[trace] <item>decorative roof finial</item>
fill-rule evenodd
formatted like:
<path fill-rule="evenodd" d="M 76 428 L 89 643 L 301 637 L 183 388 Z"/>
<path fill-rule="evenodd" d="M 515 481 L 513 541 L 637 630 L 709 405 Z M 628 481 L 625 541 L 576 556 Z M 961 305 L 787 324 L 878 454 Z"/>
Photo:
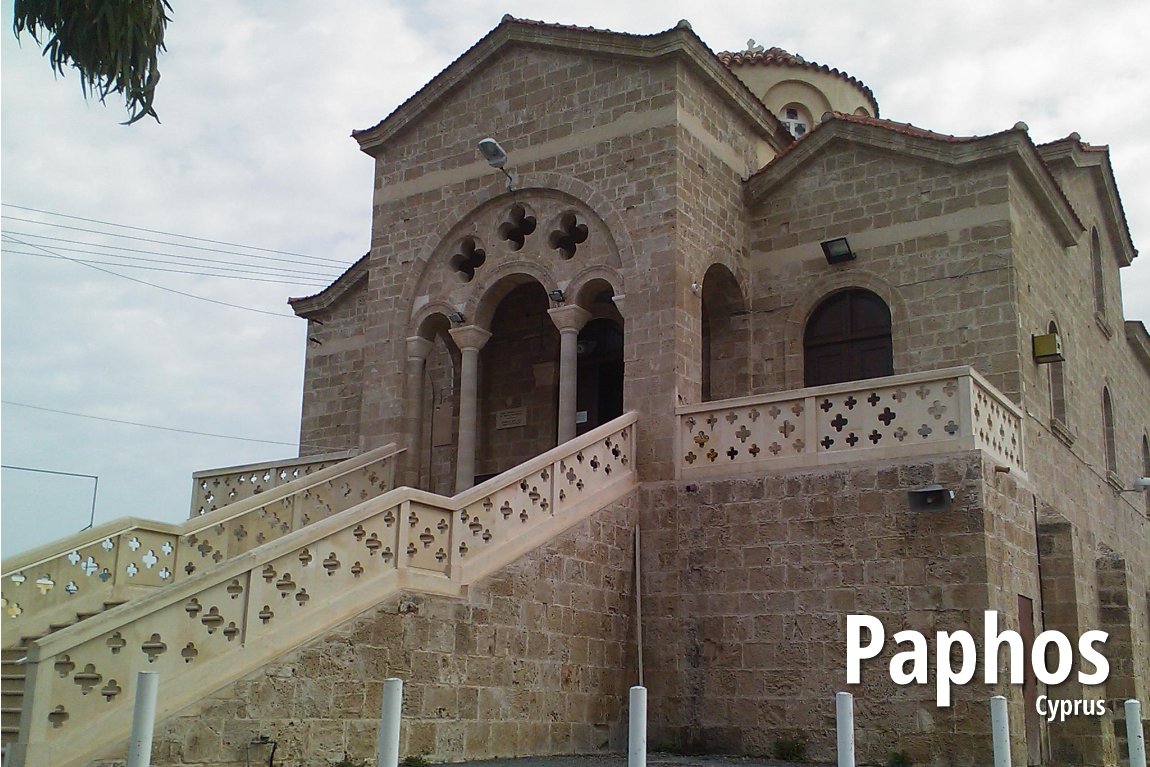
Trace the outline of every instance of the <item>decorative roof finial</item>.
<path fill-rule="evenodd" d="M 762 45 L 755 43 L 757 42 L 753 39 L 748 39 L 747 44 L 746 53 L 761 53 L 764 51 L 764 47 Z"/>

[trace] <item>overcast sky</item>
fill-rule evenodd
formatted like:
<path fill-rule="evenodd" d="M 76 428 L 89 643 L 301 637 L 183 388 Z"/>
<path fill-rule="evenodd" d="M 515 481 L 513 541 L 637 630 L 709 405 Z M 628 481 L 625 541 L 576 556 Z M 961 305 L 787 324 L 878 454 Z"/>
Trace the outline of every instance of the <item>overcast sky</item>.
<path fill-rule="evenodd" d="M 372 162 L 349 137 L 350 130 L 374 125 L 498 23 L 503 14 L 639 33 L 660 32 L 685 17 L 713 51 L 743 49 L 748 37 L 847 71 L 874 89 L 883 116 L 954 135 L 991 133 L 1025 121 L 1037 143 L 1078 131 L 1087 142 L 1108 145 L 1136 246 L 1150 247 L 1150 44 L 1150 3 L 1140 0 L 1084 4 L 1074 2 L 707 2 L 508 1 L 499 7 L 477 2 L 263 0 L 249 3 L 175 3 L 156 106 L 163 124 L 147 120 L 125 128 L 122 102 L 84 102 L 75 74 L 55 80 L 35 44 L 11 36 L 11 2 L 3 3 L 2 37 L 2 394 L 2 420 L 2 459 L 6 465 L 99 476 L 96 523 L 127 515 L 177 521 L 187 516 L 191 471 L 296 455 L 305 329 L 284 302 L 289 295 L 305 295 L 369 249 Z M 94 480 L 4 469 L 2 473 L 3 553 L 8 555 L 77 530 L 89 522 Z M 194 272 L 194 258 L 232 260 L 241 280 L 102 266 L 170 289 L 269 312 L 276 316 L 200 301 L 47 256 L 48 252 L 95 260 L 79 251 L 109 252 L 80 241 L 134 249 L 135 264 Z M 1150 319 L 1150 255 L 1123 272 L 1126 317 Z M 151 429 L 32 409 L 27 406 L 257 440 L 250 442 Z M 229 243 L 223 245 L 95 224 L 81 218 Z M 159 253 L 179 253 L 182 265 L 159 265 Z M 96 229 L 144 239 L 99 237 L 82 229 Z M 210 248 L 194 251 L 148 240 Z"/>

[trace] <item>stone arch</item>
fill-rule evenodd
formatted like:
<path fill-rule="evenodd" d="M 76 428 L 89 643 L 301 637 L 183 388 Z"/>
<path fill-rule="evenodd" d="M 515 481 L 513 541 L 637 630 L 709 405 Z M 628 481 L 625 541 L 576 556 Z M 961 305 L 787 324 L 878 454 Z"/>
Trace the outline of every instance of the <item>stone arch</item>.
<path fill-rule="evenodd" d="M 635 262 L 635 249 L 625 220 L 613 201 L 586 183 L 572 177 L 554 173 L 531 173 L 532 186 L 509 192 L 503 192 L 487 199 L 476 200 L 486 189 L 467 195 L 449 212 L 443 216 L 439 225 L 431 231 L 418 251 L 411 269 L 412 279 L 407 282 L 401 296 L 401 306 L 413 307 L 420 290 L 425 287 L 428 273 L 457 239 L 461 239 L 465 234 L 484 235 L 486 243 L 499 238 L 497 230 L 487 233 L 478 231 L 475 224 L 484 214 L 504 206 L 509 206 L 534 198 L 563 198 L 576 208 L 584 210 L 596 219 L 608 239 L 606 246 L 615 262 L 614 267 L 626 270 Z M 548 234 L 537 211 L 531 210 L 537 221 L 537 228 L 532 236 L 546 238 Z"/>
<path fill-rule="evenodd" d="M 851 289 L 863 289 L 875 294 L 885 302 L 891 313 L 892 354 L 895 373 L 909 371 L 906 324 L 909 315 L 906 303 L 900 292 L 879 274 L 860 269 L 853 269 L 848 272 L 833 272 L 818 280 L 791 308 L 786 320 L 785 334 L 785 373 L 786 389 L 802 388 L 804 368 L 803 337 L 807 321 L 815 309 L 832 294 Z"/>
<path fill-rule="evenodd" d="M 709 401 L 746 395 L 749 386 L 748 361 L 748 316 L 744 294 L 737 278 L 727 264 L 717 261 L 709 266 L 704 274 L 700 291 L 700 352 L 702 401 Z"/>
<path fill-rule="evenodd" d="M 623 279 L 621 274 L 612 268 L 600 265 L 594 265 L 584 269 L 575 275 L 563 288 L 569 300 L 584 306 L 585 302 L 592 298 L 590 293 L 598 290 L 594 286 L 600 283 L 605 283 L 610 287 L 614 298 L 619 299 L 625 295 L 623 288 Z"/>
<path fill-rule="evenodd" d="M 443 301 L 434 301 L 422 305 L 413 313 L 408 324 L 408 337 L 417 336 L 429 340 L 433 340 L 436 332 L 433 328 L 437 317 L 441 318 L 443 322 L 450 324 L 448 316 L 457 309 Z"/>
<path fill-rule="evenodd" d="M 535 262 L 524 260 L 516 260 L 499 265 L 479 283 L 463 309 L 467 324 L 475 324 L 490 330 L 491 321 L 499 305 L 508 293 L 520 285 L 533 281 L 539 283 L 546 293 L 558 287 L 557 282 L 548 270 Z"/>

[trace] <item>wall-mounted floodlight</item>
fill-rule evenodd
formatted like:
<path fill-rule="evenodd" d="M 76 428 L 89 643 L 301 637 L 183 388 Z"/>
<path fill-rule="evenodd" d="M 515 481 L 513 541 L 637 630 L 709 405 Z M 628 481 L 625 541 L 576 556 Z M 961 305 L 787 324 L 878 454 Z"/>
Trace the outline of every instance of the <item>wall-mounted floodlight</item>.
<path fill-rule="evenodd" d="M 548 295 L 551 300 L 557 303 L 565 303 L 565 295 L 563 291 L 558 289 L 549 291 Z"/>
<path fill-rule="evenodd" d="M 465 318 L 462 312 L 456 311 L 448 315 L 448 319 L 455 325 L 461 325 L 465 323 Z"/>
<path fill-rule="evenodd" d="M 821 247 L 828 264 L 834 264 L 854 260 L 857 256 L 852 250 L 846 237 L 841 237 L 821 242 Z"/>
<path fill-rule="evenodd" d="M 504 167 L 508 159 L 508 154 L 494 138 L 489 137 L 481 139 L 478 143 L 477 148 L 485 160 L 491 167 L 499 169 L 508 179 L 508 191 L 513 191 L 514 177 Z"/>

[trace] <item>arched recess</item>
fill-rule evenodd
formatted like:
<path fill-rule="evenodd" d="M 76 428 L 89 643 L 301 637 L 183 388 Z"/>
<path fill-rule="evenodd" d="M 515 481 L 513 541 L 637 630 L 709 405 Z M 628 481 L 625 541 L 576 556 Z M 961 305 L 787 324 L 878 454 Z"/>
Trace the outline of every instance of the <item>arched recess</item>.
<path fill-rule="evenodd" d="M 1142 439 L 1141 452 L 1142 477 L 1150 477 L 1150 435 L 1144 434 Z M 1145 510 L 1148 517 L 1150 517 L 1150 491 L 1144 491 L 1145 501 Z"/>
<path fill-rule="evenodd" d="M 891 313 L 885 301 L 873 292 L 856 288 L 839 291 L 825 298 L 809 316 L 804 331 L 804 386 L 814 386 L 893 375 L 893 351 Z"/>
<path fill-rule="evenodd" d="M 616 294 L 612 283 L 603 277 L 594 277 L 569 289 L 570 298 L 590 314 L 590 318 L 578 334 L 576 389 L 576 434 L 582 434 L 619 416 L 624 412 L 624 320 L 614 300 Z"/>
<path fill-rule="evenodd" d="M 1104 271 L 1100 238 L 1097 227 L 1092 227 L 1091 232 L 1090 252 L 1095 308 L 1100 315 L 1105 316 L 1106 308 L 1104 277 Z"/>
<path fill-rule="evenodd" d="M 748 359 L 748 331 L 747 313 L 744 298 L 735 276 L 725 264 L 715 263 L 708 268 L 703 279 L 701 291 L 701 379 L 702 402 L 741 396 L 749 392 Z"/>
<path fill-rule="evenodd" d="M 784 344 L 785 364 L 784 376 L 786 389 L 800 388 L 804 386 L 804 335 L 808 320 L 817 307 L 829 296 L 840 291 L 860 289 L 875 293 L 889 308 L 891 316 L 894 370 L 904 372 L 912 369 L 909 351 L 906 340 L 908 333 L 906 323 L 910 314 L 905 300 L 900 292 L 880 275 L 861 269 L 853 269 L 849 272 L 832 272 L 817 280 L 790 309 L 787 315 Z"/>
<path fill-rule="evenodd" d="M 1054 421 L 1063 426 L 1068 425 L 1067 414 L 1067 405 L 1064 362 L 1058 361 L 1048 364 L 1051 407 L 1051 415 Z M 1048 333 L 1057 335 L 1058 329 L 1055 322 L 1051 321 L 1048 326 Z"/>
<path fill-rule="evenodd" d="M 476 313 L 476 320 L 492 333 L 479 355 L 479 389 L 477 399 L 477 434 L 475 456 L 475 479 L 477 483 L 519 464 L 553 447 L 556 441 L 559 345 L 559 333 L 548 312 L 551 305 L 544 285 L 530 276 L 518 273 L 504 278 L 490 288 Z"/>
<path fill-rule="evenodd" d="M 1115 425 L 1115 417 L 1113 403 L 1109 387 L 1104 387 L 1102 395 L 1103 438 L 1106 468 L 1111 475 L 1116 475 L 1118 470 L 1117 461 L 1117 447 Z"/>
<path fill-rule="evenodd" d="M 420 401 L 407 403 L 408 412 L 418 414 L 418 420 L 411 438 L 418 452 L 413 464 L 417 467 L 416 487 L 445 495 L 453 495 L 456 455 L 456 435 L 458 426 L 459 404 L 458 398 L 460 362 L 459 350 L 450 338 L 448 331 L 450 324 L 445 312 L 441 309 L 425 312 L 417 327 L 416 337 L 428 343 L 419 387 L 416 395 Z"/>

